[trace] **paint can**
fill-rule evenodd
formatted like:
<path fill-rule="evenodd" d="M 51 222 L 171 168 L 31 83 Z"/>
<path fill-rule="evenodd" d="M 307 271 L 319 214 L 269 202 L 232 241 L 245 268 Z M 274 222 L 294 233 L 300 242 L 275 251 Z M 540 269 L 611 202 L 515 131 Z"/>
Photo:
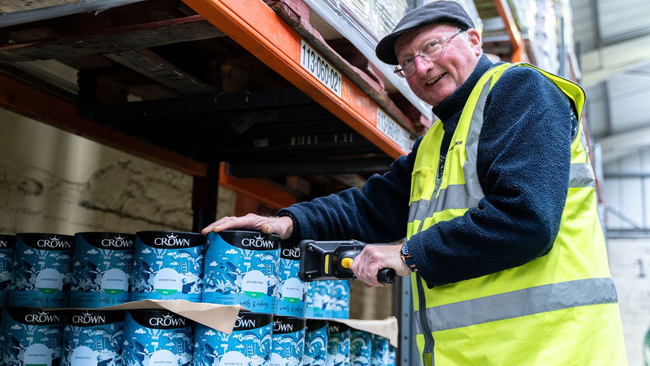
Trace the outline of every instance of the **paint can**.
<path fill-rule="evenodd" d="M 44 365 L 51 366 L 60 364 L 62 356 L 62 342 L 63 314 L 62 310 L 55 310 L 47 311 L 35 308 L 19 307 L 4 307 L 2 311 L 2 324 L 0 328 L 0 349 L 3 365 Z"/>
<path fill-rule="evenodd" d="M 67 235 L 36 233 L 21 233 L 16 235 L 12 266 L 12 281 L 9 302 L 10 306 L 27 306 L 57 308 L 68 306 L 71 277 L 71 260 L 74 242 L 74 237 Z"/>
<path fill-rule="evenodd" d="M 388 360 L 386 364 L 386 366 L 396 366 L 396 348 L 391 345 L 389 347 L 389 353 Z"/>
<path fill-rule="evenodd" d="M 279 293 L 276 314 L 282 316 L 289 316 L 301 318 L 305 317 L 306 309 L 306 299 L 308 290 L 305 283 L 298 278 L 298 274 L 300 269 L 300 249 L 298 243 L 294 243 L 282 241 L 279 263 Z"/>
<path fill-rule="evenodd" d="M 276 312 L 278 285 L 278 261 L 280 253 L 280 238 L 276 235 L 250 231 L 227 230 L 217 233 L 212 232 L 208 234 L 208 243 L 204 272 L 204 278 L 205 288 L 203 294 L 203 302 L 227 305 L 240 305 L 253 312 L 272 314 Z"/>
<path fill-rule="evenodd" d="M 329 323 L 329 335 L 327 351 L 327 365 L 331 366 L 335 365 L 340 366 L 349 366 L 350 354 L 350 348 L 351 328 L 345 324 L 331 321 Z"/>
<path fill-rule="evenodd" d="M 190 365 L 192 361 L 193 349 L 193 332 L 192 321 L 188 319 L 166 310 L 130 310 L 125 312 L 122 358 L 124 365 L 148 365 L 152 366 L 171 365 Z"/>
<path fill-rule="evenodd" d="M 221 365 L 236 366 L 265 365 L 269 364 L 272 344 L 273 316 L 270 314 L 241 311 L 238 316 L 230 335 L 198 323 L 195 326 L 195 335 L 194 366 L 206 366 Z"/>
<path fill-rule="evenodd" d="M 384 337 L 377 335 L 372 334 L 372 348 L 371 365 L 376 366 L 380 366 L 387 365 L 389 361 L 390 347 L 391 347 L 388 339 Z"/>
<path fill-rule="evenodd" d="M 15 235 L 8 235 L 0 234 L 0 306 L 8 305 L 9 295 L 11 283 L 13 252 L 15 241 Z"/>
<path fill-rule="evenodd" d="M 350 281 L 344 280 L 339 280 L 335 281 L 332 281 L 329 303 L 327 307 L 331 318 L 345 319 L 349 319 L 350 291 Z"/>
<path fill-rule="evenodd" d="M 329 308 L 331 300 L 332 288 L 335 281 L 331 280 L 320 280 L 311 282 L 308 291 L 310 299 L 308 299 L 307 317 L 324 318 L 331 318 L 332 314 Z"/>
<path fill-rule="evenodd" d="M 122 350 L 124 315 L 123 311 L 79 310 L 68 310 L 65 316 L 63 332 L 63 353 L 62 366 L 90 366 L 107 365 L 122 366 Z"/>
<path fill-rule="evenodd" d="M 180 299 L 195 302 L 201 302 L 202 284 L 202 277 L 205 243 L 205 237 L 198 233 L 162 231 L 142 231 L 136 233 L 131 299 L 135 301 L 147 299 L 154 299 L 165 300 Z"/>
<path fill-rule="evenodd" d="M 368 366 L 371 364 L 372 348 L 372 334 L 363 330 L 352 329 L 351 333 L 350 350 L 350 362 L 352 366 Z"/>
<path fill-rule="evenodd" d="M 305 343 L 306 320 L 302 318 L 279 316 L 274 316 L 272 346 L 272 351 L 269 366 L 301 366 Z"/>
<path fill-rule="evenodd" d="M 102 232 L 75 233 L 75 245 L 73 253 L 72 282 L 70 297 L 70 307 L 97 308 L 121 304 L 130 301 L 129 283 L 133 268 L 133 257 L 135 236 L 131 234 Z"/>
<path fill-rule="evenodd" d="M 303 358 L 303 366 L 327 366 L 327 354 L 329 335 L 329 330 L 328 326 L 329 322 L 325 320 L 307 319 L 306 323 L 307 329 L 305 336 L 305 346 Z"/>

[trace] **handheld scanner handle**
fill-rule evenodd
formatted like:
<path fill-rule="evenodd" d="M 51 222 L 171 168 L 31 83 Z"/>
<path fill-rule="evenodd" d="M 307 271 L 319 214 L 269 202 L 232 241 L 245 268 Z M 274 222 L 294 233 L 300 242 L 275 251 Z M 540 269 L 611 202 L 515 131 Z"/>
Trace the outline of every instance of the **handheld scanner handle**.
<path fill-rule="evenodd" d="M 396 274 L 394 269 L 390 268 L 386 268 L 378 271 L 377 278 L 378 282 L 388 284 L 393 284 Z M 347 269 L 349 269 L 353 262 L 353 258 L 348 257 L 341 259 L 341 266 Z"/>

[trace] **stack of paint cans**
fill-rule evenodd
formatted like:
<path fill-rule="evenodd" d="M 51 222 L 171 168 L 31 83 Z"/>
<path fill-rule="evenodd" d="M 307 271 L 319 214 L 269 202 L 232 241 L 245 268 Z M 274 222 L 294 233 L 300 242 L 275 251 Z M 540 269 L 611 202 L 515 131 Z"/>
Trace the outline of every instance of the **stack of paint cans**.
<path fill-rule="evenodd" d="M 72 284 L 70 296 L 70 307 L 97 308 L 121 304 L 130 301 L 130 288 L 129 284 L 133 268 L 134 235 L 121 233 L 97 232 L 75 233 L 75 244 L 73 258 L 73 269 Z"/>
<path fill-rule="evenodd" d="M 18 306 L 59 308 L 68 306 L 71 283 L 71 261 L 74 242 L 74 237 L 66 235 L 33 233 L 21 233 L 16 235 L 12 266 L 12 273 L 9 306 Z"/>
<path fill-rule="evenodd" d="M 328 353 L 329 329 L 329 322 L 325 320 L 311 319 L 306 320 L 307 330 L 305 336 L 305 346 L 303 360 L 303 366 L 323 366 L 327 365 Z"/>
<path fill-rule="evenodd" d="M 349 366 L 350 362 L 350 350 L 351 328 L 345 324 L 331 321 L 329 323 L 329 336 L 327 350 L 327 364 L 332 365 Z"/>
<path fill-rule="evenodd" d="M 8 304 L 10 288 L 11 288 L 12 264 L 15 239 L 15 235 L 6 235 L 0 234 L 0 306 L 4 306 Z"/>
<path fill-rule="evenodd" d="M 132 279 L 132 293 L 131 298 L 135 301 L 147 299 L 168 300 L 180 299 L 195 302 L 200 302 L 203 288 L 202 274 L 204 261 L 205 237 L 199 233 L 160 231 L 142 231 L 135 234 L 135 242 L 134 265 Z"/>

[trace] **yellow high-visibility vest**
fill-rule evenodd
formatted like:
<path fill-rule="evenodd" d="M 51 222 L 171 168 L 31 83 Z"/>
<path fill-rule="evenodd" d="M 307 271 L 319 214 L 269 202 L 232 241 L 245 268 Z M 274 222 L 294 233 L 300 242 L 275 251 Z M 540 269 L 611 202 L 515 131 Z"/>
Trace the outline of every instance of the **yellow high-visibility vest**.
<path fill-rule="evenodd" d="M 571 366 L 618 366 L 627 364 L 616 292 L 609 270 L 604 236 L 598 215 L 594 173 L 590 164 L 584 132 L 580 123 L 579 130 L 571 145 L 571 168 L 569 190 L 559 232 L 549 253 L 523 265 L 480 277 L 428 289 L 418 273 L 411 274 L 416 322 L 417 343 L 425 366 L 436 365 Z M 420 143 L 413 171 L 407 239 L 439 222 L 461 216 L 484 197 L 477 175 L 476 166 L 478 139 L 483 121 L 483 110 L 488 93 L 507 68 L 522 67 L 535 68 L 556 85 L 574 103 L 580 120 L 586 96 L 577 84 L 524 63 L 496 65 L 482 76 L 467 100 L 452 139 L 457 145 L 447 153 L 441 180 L 437 175 L 444 129 L 438 119 Z"/>

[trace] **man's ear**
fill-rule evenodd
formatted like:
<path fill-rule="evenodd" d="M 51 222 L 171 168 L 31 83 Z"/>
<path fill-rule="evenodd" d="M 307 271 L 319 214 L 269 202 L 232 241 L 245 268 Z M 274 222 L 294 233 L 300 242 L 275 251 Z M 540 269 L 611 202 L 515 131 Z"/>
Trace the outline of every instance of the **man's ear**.
<path fill-rule="evenodd" d="M 481 36 L 478 30 L 474 29 L 469 29 L 468 31 L 467 29 L 468 39 L 469 41 L 475 51 L 476 56 L 480 56 L 482 53 L 482 41 Z"/>

